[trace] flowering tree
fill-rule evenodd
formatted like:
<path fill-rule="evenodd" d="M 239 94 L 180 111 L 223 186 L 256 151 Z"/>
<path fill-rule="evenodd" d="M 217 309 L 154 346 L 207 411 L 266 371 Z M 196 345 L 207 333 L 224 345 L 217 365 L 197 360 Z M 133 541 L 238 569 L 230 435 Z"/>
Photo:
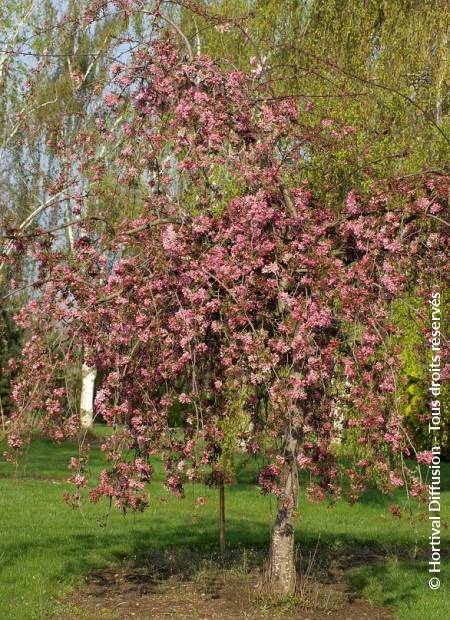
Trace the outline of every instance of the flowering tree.
<path fill-rule="evenodd" d="M 448 180 L 442 177 L 414 177 L 374 183 L 367 190 L 352 191 L 333 207 L 319 203 L 301 176 L 301 163 L 311 144 L 330 150 L 353 138 L 354 130 L 327 119 L 315 126 L 301 124 L 295 99 L 275 100 L 255 74 L 226 70 L 207 57 L 187 58 L 170 41 L 163 39 L 140 45 L 128 64 L 113 64 L 111 86 L 97 112 L 96 128 L 86 128 L 71 144 L 60 144 L 60 156 L 72 173 L 75 165 L 90 182 L 89 191 L 79 192 L 73 180 L 73 229 L 78 231 L 70 253 L 58 244 L 58 228 L 15 238 L 16 250 L 27 251 L 38 266 L 39 296 L 22 309 L 16 320 L 31 334 L 23 353 L 23 368 L 14 390 L 16 410 L 8 442 L 13 451 L 36 425 L 57 440 L 78 434 L 79 418 L 67 416 L 66 372 L 82 342 L 86 363 L 106 375 L 94 407 L 114 431 L 102 444 L 109 462 L 90 498 L 110 497 L 118 508 L 143 510 L 149 501 L 144 485 L 151 477 L 150 457 L 158 453 L 165 463 L 167 488 L 182 496 L 184 482 L 198 479 L 210 465 L 217 480 L 224 476 L 224 461 L 240 440 L 255 455 L 264 454 L 268 464 L 259 473 L 260 490 L 276 494 L 278 507 L 265 575 L 275 594 L 290 594 L 295 587 L 294 530 L 300 468 L 309 474 L 306 491 L 309 500 L 335 499 L 345 492 L 353 502 L 369 482 L 387 491 L 403 485 L 413 497 L 424 493 L 419 472 L 404 460 L 417 456 L 402 425 L 397 392 L 400 357 L 391 340 L 396 330 L 390 319 L 390 303 L 415 286 L 425 298 L 443 273 Z M 108 219 L 108 203 L 117 205 L 125 192 L 137 192 L 144 208 L 140 217 L 112 227 Z M 352 454 L 341 463 L 336 455 L 334 414 L 338 397 L 345 439 L 352 444 Z M 87 483 L 85 451 L 71 463 L 76 502 Z M 106 169 L 95 155 L 107 143 L 119 145 L 115 165 Z M 169 416 L 176 401 L 184 405 L 182 428 L 175 432 L 169 427 Z M 102 217 L 89 218 L 89 206 L 96 200 L 105 205 Z M 345 402 L 339 387 L 347 380 Z"/>

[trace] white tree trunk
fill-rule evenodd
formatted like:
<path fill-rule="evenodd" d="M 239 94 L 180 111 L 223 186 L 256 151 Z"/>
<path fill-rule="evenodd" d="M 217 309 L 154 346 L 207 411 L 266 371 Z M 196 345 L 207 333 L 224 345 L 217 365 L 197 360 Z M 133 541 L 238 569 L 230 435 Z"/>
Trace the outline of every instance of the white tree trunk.
<path fill-rule="evenodd" d="M 80 413 L 81 427 L 84 429 L 90 429 L 93 425 L 93 415 L 94 393 L 94 387 L 97 371 L 95 367 L 91 367 L 83 363 L 82 368 L 82 385 L 80 403 Z"/>

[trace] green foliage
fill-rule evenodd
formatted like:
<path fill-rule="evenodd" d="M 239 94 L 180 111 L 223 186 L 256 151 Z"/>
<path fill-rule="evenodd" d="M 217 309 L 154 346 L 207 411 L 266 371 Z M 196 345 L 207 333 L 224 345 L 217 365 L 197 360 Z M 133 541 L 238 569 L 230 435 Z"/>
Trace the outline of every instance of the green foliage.
<path fill-rule="evenodd" d="M 220 430 L 223 432 L 224 436 L 221 446 L 222 451 L 221 458 L 221 463 L 222 471 L 226 479 L 235 479 L 235 469 L 234 456 L 238 446 L 238 438 L 240 434 L 246 431 L 250 422 L 250 416 L 246 411 L 246 404 L 251 392 L 246 384 L 242 384 L 239 390 L 229 389 L 225 388 L 225 401 L 224 408 L 228 414 L 221 419 L 220 426 Z"/>
<path fill-rule="evenodd" d="M 430 376 L 428 369 L 431 358 L 430 346 L 425 337 L 424 328 L 430 320 L 428 307 L 423 307 L 414 296 L 409 296 L 394 304 L 392 310 L 394 321 L 398 328 L 398 335 L 394 344 L 401 347 L 403 363 L 403 373 L 400 397 L 405 422 L 417 448 L 424 450 L 430 450 L 430 440 L 427 417 L 431 412 L 430 404 L 431 398 L 428 390 L 430 383 Z M 448 457 L 450 446 L 449 438 L 450 418 L 449 403 L 450 405 L 450 393 L 448 385 L 442 380 L 441 404 L 442 410 L 442 426 L 441 443 L 444 455 Z M 449 295 L 444 291 L 442 297 L 442 316 L 446 317 L 450 308 Z M 442 330 L 446 321 L 442 321 Z"/>

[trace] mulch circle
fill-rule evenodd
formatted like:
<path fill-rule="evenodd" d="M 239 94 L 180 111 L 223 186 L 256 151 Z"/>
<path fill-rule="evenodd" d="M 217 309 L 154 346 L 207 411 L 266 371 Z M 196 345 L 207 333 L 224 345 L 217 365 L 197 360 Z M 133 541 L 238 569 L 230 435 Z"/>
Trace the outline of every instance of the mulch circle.
<path fill-rule="evenodd" d="M 317 620 L 325 618 L 332 620 L 392 620 L 393 614 L 390 609 L 372 607 L 346 588 L 343 578 L 345 569 L 316 576 L 301 587 L 301 595 L 296 603 L 273 605 L 260 596 L 258 587 L 260 572 L 256 565 L 244 572 L 235 566 L 216 566 L 212 561 L 205 567 L 173 559 L 171 564 L 166 558 L 153 557 L 121 567 L 95 571 L 87 576 L 85 586 L 67 596 L 62 602 L 55 620 L 107 620 L 276 620 Z"/>

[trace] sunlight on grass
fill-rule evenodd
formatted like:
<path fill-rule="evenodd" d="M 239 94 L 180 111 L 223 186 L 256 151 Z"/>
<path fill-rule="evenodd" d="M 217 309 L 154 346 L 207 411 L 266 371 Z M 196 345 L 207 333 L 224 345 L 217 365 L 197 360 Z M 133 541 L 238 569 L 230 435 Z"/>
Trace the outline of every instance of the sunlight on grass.
<path fill-rule="evenodd" d="M 62 500 L 62 494 L 67 489 L 68 459 L 78 451 L 75 445 L 67 444 L 56 446 L 39 439 L 33 444 L 19 470 L 4 462 L 0 464 L 0 511 L 2 523 L 2 536 L 0 540 L 0 607 L 2 620 L 35 620 L 49 617 L 58 599 L 66 592 L 81 585 L 85 574 L 95 569 L 116 564 L 128 558 L 142 556 L 153 550 L 182 547 L 213 551 L 217 545 L 217 495 L 215 490 L 199 485 L 186 487 L 186 498 L 179 500 L 169 495 L 162 485 L 163 471 L 160 463 L 155 461 L 155 480 L 150 486 L 151 500 L 149 509 L 143 514 L 122 515 L 103 502 L 98 505 L 86 503 L 81 511 L 72 511 Z M 445 598 L 444 586 L 437 594 L 428 590 L 426 561 L 403 559 L 417 547 L 426 549 L 428 523 L 422 522 L 411 528 L 406 519 L 395 521 L 388 512 L 389 499 L 371 491 L 355 507 L 339 501 L 332 509 L 323 504 L 307 504 L 302 497 L 299 512 L 297 538 L 303 550 L 313 549 L 320 538 L 320 550 L 340 556 L 371 549 L 394 559 L 353 568 L 346 575 L 348 585 L 373 603 L 389 605 L 397 609 L 399 618 L 446 617 L 450 612 L 450 607 Z M 227 546 L 232 547 L 261 547 L 267 544 L 275 507 L 273 498 L 261 496 L 254 483 L 255 466 L 250 462 L 249 468 L 240 475 L 240 483 L 227 487 Z M 91 462 L 92 475 L 97 475 L 102 465 L 102 455 L 98 447 L 93 447 Z M 448 489 L 449 466 L 443 468 L 447 476 L 443 502 L 448 510 L 450 496 Z M 206 497 L 207 503 L 199 508 L 194 501 L 200 495 Z M 443 547 L 448 543 L 447 530 L 443 530 Z M 401 554 L 402 561 L 394 560 L 397 553 Z"/>

